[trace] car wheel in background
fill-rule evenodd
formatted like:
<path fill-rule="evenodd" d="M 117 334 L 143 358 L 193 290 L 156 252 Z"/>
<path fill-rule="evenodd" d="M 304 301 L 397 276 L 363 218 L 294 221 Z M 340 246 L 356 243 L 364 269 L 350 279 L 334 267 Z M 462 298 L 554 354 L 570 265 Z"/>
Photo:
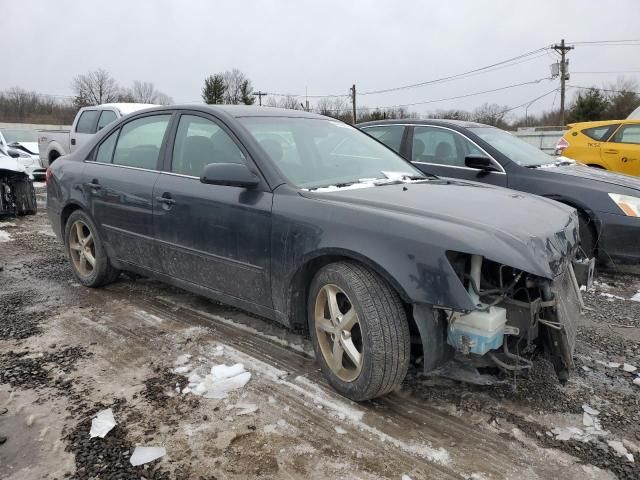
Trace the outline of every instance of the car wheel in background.
<path fill-rule="evenodd" d="M 113 282 L 119 276 L 119 271 L 113 268 L 109 260 L 94 223 L 86 213 L 81 210 L 75 210 L 69 217 L 65 226 L 65 247 L 75 276 L 82 284 L 88 287 L 98 287 Z"/>
<path fill-rule="evenodd" d="M 581 247 L 585 254 L 589 258 L 593 258 L 595 254 L 597 245 L 597 236 L 595 226 L 593 221 L 585 212 L 579 212 L 579 231 L 581 243 Z"/>
<path fill-rule="evenodd" d="M 32 180 L 25 176 L 24 180 L 17 181 L 13 186 L 14 190 L 14 196 L 16 204 L 16 213 L 18 216 L 33 215 L 37 213 L 37 204 L 35 190 Z"/>
<path fill-rule="evenodd" d="M 357 401 L 372 399 L 396 389 L 402 382 L 408 369 L 410 350 L 409 328 L 405 309 L 397 293 L 376 273 L 363 266 L 349 262 L 336 262 L 323 267 L 316 275 L 311 284 L 307 308 L 311 335 L 317 360 L 329 382 L 340 394 Z"/>

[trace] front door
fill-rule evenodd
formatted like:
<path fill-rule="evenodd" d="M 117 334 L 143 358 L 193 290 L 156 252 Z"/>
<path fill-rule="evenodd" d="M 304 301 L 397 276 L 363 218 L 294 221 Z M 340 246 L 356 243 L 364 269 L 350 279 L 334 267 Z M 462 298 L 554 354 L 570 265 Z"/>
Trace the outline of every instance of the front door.
<path fill-rule="evenodd" d="M 135 119 L 125 124 L 105 138 L 99 145 L 90 161 L 85 162 L 83 189 L 90 206 L 92 216 L 102 233 L 109 253 L 120 261 L 156 271 L 162 270 L 153 238 L 153 187 L 159 176 L 158 167 L 171 115 L 167 114 L 158 114 Z"/>
<path fill-rule="evenodd" d="M 488 156 L 485 152 L 468 139 L 456 131 L 442 127 L 416 125 L 413 129 L 413 134 L 408 139 L 411 147 L 409 153 L 411 161 L 424 172 L 444 177 L 457 178 L 503 186 L 507 185 L 506 175 L 499 164 L 494 161 L 497 168 L 501 170 L 500 172 L 489 172 L 471 168 L 465 167 L 465 157 L 470 154 Z"/>
<path fill-rule="evenodd" d="M 640 124 L 628 124 L 620 127 L 609 141 L 600 143 L 602 161 L 612 170 L 627 174 L 640 176 Z"/>
<path fill-rule="evenodd" d="M 154 188 L 154 233 L 163 262 L 164 272 L 171 276 L 207 289 L 263 306 L 272 307 L 269 282 L 272 193 L 263 190 L 204 184 L 199 180 L 205 166 L 211 163 L 251 163 L 247 156 L 222 125 L 210 117 L 193 114 L 182 114 L 178 123 L 168 171 L 161 174 Z"/>

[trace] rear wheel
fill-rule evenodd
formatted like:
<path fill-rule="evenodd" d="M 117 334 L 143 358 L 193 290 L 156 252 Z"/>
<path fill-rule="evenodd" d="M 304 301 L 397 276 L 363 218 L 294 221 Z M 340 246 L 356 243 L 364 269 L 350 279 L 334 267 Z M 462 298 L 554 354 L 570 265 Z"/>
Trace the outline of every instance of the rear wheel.
<path fill-rule="evenodd" d="M 309 325 L 317 360 L 329 382 L 339 393 L 353 400 L 360 401 L 374 398 L 396 389 L 402 382 L 408 369 L 410 349 L 409 327 L 404 307 L 397 293 L 378 275 L 365 267 L 349 262 L 336 262 L 326 266 L 318 272 L 312 282 L 308 302 Z"/>
<path fill-rule="evenodd" d="M 87 214 L 80 210 L 75 210 L 68 218 L 65 228 L 65 242 L 69 259 L 75 276 L 82 284 L 88 287 L 98 287 L 113 282 L 119 276 L 119 271 L 113 268 L 109 260 L 94 223 Z"/>

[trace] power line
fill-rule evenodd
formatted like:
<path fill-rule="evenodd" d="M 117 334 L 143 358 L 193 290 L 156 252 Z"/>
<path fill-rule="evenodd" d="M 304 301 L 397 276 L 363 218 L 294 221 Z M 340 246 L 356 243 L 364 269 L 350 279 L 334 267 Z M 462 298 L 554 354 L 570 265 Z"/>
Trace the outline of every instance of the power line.
<path fill-rule="evenodd" d="M 611 44 L 615 45 L 620 44 L 629 44 L 629 42 L 640 42 L 640 39 L 629 39 L 625 40 L 607 40 L 589 41 L 567 42 L 568 44 L 575 45 L 611 45 Z"/>
<path fill-rule="evenodd" d="M 633 73 L 640 73 L 640 70 L 629 70 L 625 71 L 575 71 L 571 73 L 573 74 L 612 74 Z"/>
<path fill-rule="evenodd" d="M 573 85 L 567 85 L 573 88 L 581 89 L 586 90 L 595 90 L 614 93 L 633 93 L 639 95 L 640 95 L 640 92 L 637 92 L 629 90 L 623 90 L 609 89 L 593 87 L 589 87 Z"/>
<path fill-rule="evenodd" d="M 402 108 L 411 106 L 422 105 L 470 97 L 495 92 L 527 85 L 537 84 L 545 80 L 551 80 L 551 78 L 547 77 L 531 81 L 508 85 L 493 89 L 476 92 L 450 97 L 410 103 L 385 106 L 367 107 L 360 107 L 359 110 L 370 110 L 383 109 Z M 323 111 L 339 112 L 344 110 L 342 109 L 328 109 Z"/>
<path fill-rule="evenodd" d="M 458 74 L 408 85 L 372 91 L 361 92 L 360 95 L 378 94 L 419 87 L 432 84 L 455 79 L 488 70 L 498 66 L 504 65 L 524 58 L 549 49 L 549 47 L 544 47 L 506 60 Z"/>

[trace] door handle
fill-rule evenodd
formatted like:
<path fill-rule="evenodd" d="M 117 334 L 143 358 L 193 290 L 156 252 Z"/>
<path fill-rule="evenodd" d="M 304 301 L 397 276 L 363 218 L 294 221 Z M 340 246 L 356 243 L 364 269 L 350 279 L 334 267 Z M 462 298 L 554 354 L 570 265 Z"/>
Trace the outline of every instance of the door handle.
<path fill-rule="evenodd" d="M 617 154 L 619 153 L 618 150 L 612 149 L 611 149 L 604 150 L 604 153 L 607 154 Z"/>
<path fill-rule="evenodd" d="M 165 193 L 161 196 L 159 196 L 155 197 L 158 202 L 164 204 L 168 206 L 172 206 L 176 203 L 174 199 L 171 198 L 170 194 L 166 193 Z"/>
<path fill-rule="evenodd" d="M 73 137 L 70 141 L 71 145 L 76 145 L 76 139 L 74 138 Z"/>
<path fill-rule="evenodd" d="M 97 190 L 101 189 L 102 187 L 97 179 L 92 179 L 91 182 L 86 184 L 86 186 L 92 189 Z"/>

